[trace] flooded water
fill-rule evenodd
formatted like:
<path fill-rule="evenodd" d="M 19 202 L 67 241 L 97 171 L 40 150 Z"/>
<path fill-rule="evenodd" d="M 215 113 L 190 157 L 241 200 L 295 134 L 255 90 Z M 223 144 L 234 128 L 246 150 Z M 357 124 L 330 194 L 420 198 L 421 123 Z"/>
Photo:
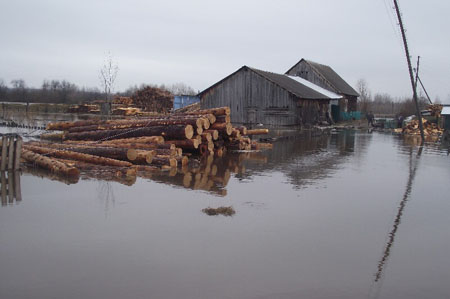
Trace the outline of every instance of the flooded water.
<path fill-rule="evenodd" d="M 326 136 L 311 138 L 306 137 L 276 142 L 272 151 L 231 155 L 211 161 L 196 172 L 152 174 L 128 184 L 84 178 L 75 184 L 24 172 L 20 177 L 8 178 L 16 188 L 15 198 L 5 197 L 0 208 L 0 298 L 278 298 L 450 298 L 450 195 L 450 160 L 448 149 L 430 143 L 421 148 L 406 139 L 387 134 L 346 131 Z M 236 212 L 232 217 L 205 215 L 202 208 L 232 206 Z"/>

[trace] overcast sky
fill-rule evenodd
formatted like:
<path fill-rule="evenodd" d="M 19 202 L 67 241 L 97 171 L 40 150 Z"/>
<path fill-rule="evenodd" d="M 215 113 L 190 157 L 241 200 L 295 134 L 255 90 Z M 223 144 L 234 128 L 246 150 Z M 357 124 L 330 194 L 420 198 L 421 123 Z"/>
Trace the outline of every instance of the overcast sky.
<path fill-rule="evenodd" d="M 358 79 L 365 78 L 372 92 L 388 93 L 396 97 L 408 96 L 412 93 L 401 39 L 391 0 L 288 0 L 268 1 L 260 0 L 138 1 L 92 0 L 84 1 L 44 0 L 40 1 L 0 0 L 0 78 L 9 83 L 12 79 L 23 78 L 28 86 L 39 87 L 44 79 L 65 79 L 78 85 L 90 87 L 101 86 L 97 75 L 107 53 L 111 52 L 120 67 L 116 83 L 116 90 L 125 90 L 128 86 L 142 83 L 165 84 L 183 82 L 198 90 L 203 90 L 244 65 L 282 74 L 302 58 L 329 65 L 354 87 Z M 450 1 L 440 0 L 401 0 L 400 5 L 402 10 L 412 57 L 415 64 L 417 56 L 421 55 L 420 76 L 433 100 L 437 95 L 442 102 L 450 102 L 450 17 Z"/>

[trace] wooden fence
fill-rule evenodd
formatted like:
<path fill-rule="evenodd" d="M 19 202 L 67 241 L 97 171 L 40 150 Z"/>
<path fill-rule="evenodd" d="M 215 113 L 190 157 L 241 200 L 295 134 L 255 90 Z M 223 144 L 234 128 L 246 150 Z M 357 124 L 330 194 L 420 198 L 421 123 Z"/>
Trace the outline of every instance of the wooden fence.
<path fill-rule="evenodd" d="M 1 137 L 1 158 L 0 171 L 11 170 L 20 170 L 20 158 L 22 145 L 23 141 L 21 136 L 17 134 L 2 134 Z"/>

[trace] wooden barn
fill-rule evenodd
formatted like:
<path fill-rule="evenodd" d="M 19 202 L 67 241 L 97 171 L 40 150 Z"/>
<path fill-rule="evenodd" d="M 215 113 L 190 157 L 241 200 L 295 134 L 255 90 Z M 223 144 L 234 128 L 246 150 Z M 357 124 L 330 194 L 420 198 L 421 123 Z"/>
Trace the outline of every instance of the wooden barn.
<path fill-rule="evenodd" d="M 347 112 L 356 111 L 357 107 L 357 99 L 359 95 L 347 82 L 343 79 L 329 66 L 306 60 L 302 58 L 301 60 L 289 69 L 286 73 L 288 75 L 301 77 L 319 86 L 342 96 L 342 99 L 337 102 L 332 102 L 331 109 L 333 120 L 338 121 L 340 117 L 340 112 Z"/>
<path fill-rule="evenodd" d="M 302 78 L 269 72 L 244 66 L 233 73 L 203 91 L 199 95 L 202 108 L 209 108 L 225 106 L 229 106 L 231 110 L 231 122 L 238 124 L 254 125 L 258 124 L 279 126 L 311 125 L 322 121 L 326 121 L 329 115 L 329 104 L 331 100 L 339 100 L 341 96 L 310 83 Z"/>

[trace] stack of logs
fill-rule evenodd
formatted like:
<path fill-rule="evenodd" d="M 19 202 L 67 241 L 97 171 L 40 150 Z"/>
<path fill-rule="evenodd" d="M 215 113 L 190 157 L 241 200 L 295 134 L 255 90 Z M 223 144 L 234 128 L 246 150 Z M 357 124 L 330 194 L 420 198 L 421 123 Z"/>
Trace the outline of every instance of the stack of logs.
<path fill-rule="evenodd" d="M 168 113 L 173 107 L 173 102 L 174 98 L 173 94 L 166 90 L 155 87 L 145 86 L 135 92 L 132 96 L 132 104 L 146 111 L 154 111 L 160 113 Z"/>
<path fill-rule="evenodd" d="M 118 175 L 149 169 L 154 166 L 167 169 L 187 166 L 190 157 L 213 155 L 221 157 L 226 150 L 246 150 L 266 148 L 272 146 L 251 141 L 248 136 L 268 133 L 267 129 L 248 130 L 244 126 L 234 128 L 230 122 L 230 109 L 226 107 L 134 119 L 104 120 L 91 120 L 51 123 L 47 125 L 47 130 L 57 130 L 63 133 L 47 133 L 41 135 L 42 141 L 25 143 L 23 147 L 22 156 L 25 161 L 49 169 L 54 172 L 76 177 L 80 173 L 79 169 L 94 169 L 93 165 L 108 168 L 114 168 Z M 58 140 L 59 142 L 48 142 Z"/>
<path fill-rule="evenodd" d="M 439 136 L 443 134 L 443 129 L 439 128 L 437 124 L 435 123 L 430 122 L 423 118 L 422 119 L 425 137 L 426 136 Z M 412 121 L 402 128 L 398 129 L 396 129 L 396 132 L 411 135 L 420 135 L 419 123 L 418 120 L 412 120 Z"/>

